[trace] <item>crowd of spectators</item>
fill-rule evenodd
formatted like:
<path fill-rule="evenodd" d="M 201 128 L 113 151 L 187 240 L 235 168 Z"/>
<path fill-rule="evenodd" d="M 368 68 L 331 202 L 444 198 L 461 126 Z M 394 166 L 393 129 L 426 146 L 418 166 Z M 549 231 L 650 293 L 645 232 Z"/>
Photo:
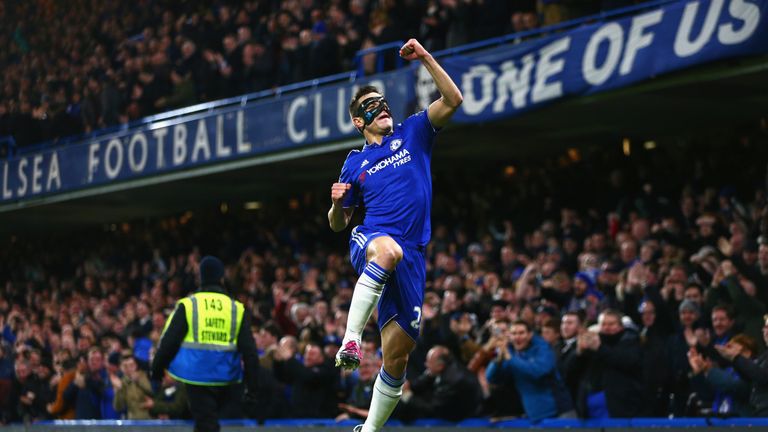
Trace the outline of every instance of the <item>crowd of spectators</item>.
<path fill-rule="evenodd" d="M 0 69 L 0 137 L 12 136 L 18 146 L 95 131 L 180 107 L 262 90 L 354 69 L 353 61 L 357 50 L 417 36 L 428 50 L 437 50 L 521 30 L 593 13 L 603 8 L 622 6 L 630 0 L 422 0 L 252 0 L 243 2 L 150 0 L 131 2 L 99 0 L 75 0 L 64 2 L 38 0 L 0 4 Z M 369 73 L 376 62 L 370 57 L 365 62 Z"/>
<path fill-rule="evenodd" d="M 409 363 L 403 400 L 395 413 L 396 418 L 436 417 L 451 420 L 480 415 L 502 418 L 681 416 L 760 416 L 768 414 L 764 319 L 768 297 L 768 250 L 764 146 L 748 138 L 732 147 L 661 148 L 628 158 L 601 149 L 534 163 L 518 163 L 516 169 L 445 171 L 435 166 L 434 236 L 427 249 L 428 272 L 420 341 Z M 339 372 L 331 363 L 344 333 L 346 315 L 356 277 L 347 257 L 347 237 L 330 232 L 325 217 L 328 201 L 325 188 L 282 203 L 268 203 L 259 211 L 200 211 L 152 221 L 137 221 L 84 232 L 15 235 L 0 247 L 0 396 L 3 423 L 44 419 L 177 418 L 187 417 L 184 387 L 167 378 L 160 382 L 149 381 L 145 372 L 173 303 L 196 288 L 195 274 L 201 254 L 220 255 L 226 263 L 226 287 L 253 312 L 253 331 L 260 352 L 259 401 L 245 408 L 245 415 L 256 418 L 303 417 L 364 418 L 380 361 L 378 334 L 372 319 L 363 337 L 364 360 L 356 373 Z"/>

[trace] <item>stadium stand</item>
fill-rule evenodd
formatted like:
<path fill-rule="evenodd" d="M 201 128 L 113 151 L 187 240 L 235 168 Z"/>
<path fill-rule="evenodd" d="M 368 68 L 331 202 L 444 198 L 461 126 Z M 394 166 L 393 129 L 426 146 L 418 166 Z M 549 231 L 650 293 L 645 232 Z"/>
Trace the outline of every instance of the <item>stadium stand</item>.
<path fill-rule="evenodd" d="M 766 199 L 759 168 L 721 146 L 695 146 L 673 154 L 659 147 L 639 164 L 626 165 L 622 153 L 595 152 L 567 162 L 542 161 L 512 176 L 503 171 L 490 178 L 471 171 L 436 180 L 435 234 L 428 251 L 428 291 L 425 299 L 423 336 L 407 374 L 415 380 L 424 373 L 424 355 L 435 345 L 447 346 L 461 369 L 468 364 L 485 391 L 472 416 L 483 415 L 486 419 L 464 421 L 468 427 L 523 414 L 512 382 L 487 383 L 484 372 L 488 359 L 477 361 L 497 325 L 520 319 L 527 322 L 550 343 L 566 384 L 571 385 L 581 417 L 589 415 L 584 389 L 600 384 L 607 392 L 611 383 L 600 378 L 612 368 L 611 363 L 590 364 L 588 340 L 562 340 L 574 336 L 562 324 L 572 311 L 584 317 L 586 329 L 604 309 L 613 308 L 625 316 L 621 338 L 643 354 L 628 372 L 642 378 L 641 399 L 651 417 L 762 415 L 748 398 L 762 398 L 760 386 L 733 372 L 733 364 L 718 353 L 716 345 L 740 346 L 750 358 L 763 349 L 764 279 L 768 273 L 768 243 L 764 239 Z M 4 399 L 4 422 L 110 415 L 111 392 L 102 393 L 101 410 L 89 411 L 74 397 L 74 411 L 51 413 L 57 386 L 82 358 L 81 368 L 101 375 L 107 389 L 120 374 L 120 353 L 131 353 L 145 366 L 174 301 L 195 288 L 194 273 L 201 251 L 218 252 L 228 264 L 228 280 L 254 312 L 254 331 L 262 356 L 264 396 L 286 398 L 270 412 L 255 407 L 250 416 L 275 422 L 298 421 L 289 409 L 288 383 L 275 372 L 287 358 L 302 359 L 303 347 L 311 341 L 323 345 L 329 363 L 344 329 L 345 310 L 355 278 L 345 253 L 344 240 L 332 235 L 321 220 L 325 199 L 319 192 L 297 202 L 266 206 L 257 212 L 215 210 L 68 234 L 15 236 L 2 247 L 2 373 L 10 395 Z M 340 403 L 350 398 L 359 374 L 339 374 L 332 392 Z M 745 137 L 751 157 L 766 161 L 763 135 Z M 568 344 L 578 344 L 583 368 L 570 368 L 566 363 Z M 377 356 L 377 333 L 372 326 L 365 338 L 367 356 Z M 156 383 L 156 402 L 168 397 L 170 383 Z M 419 418 L 414 424 L 444 425 L 452 422 Z M 322 415 L 324 425 L 343 412 L 335 409 Z M 662 424 L 650 419 L 635 420 L 637 428 Z M 693 348 L 704 356 L 698 365 L 687 353 Z M 726 384 L 716 379 L 722 374 L 744 382 Z M 570 425 L 569 420 L 550 419 L 541 425 Z M 692 167 L 670 176 L 669 166 Z M 615 343 L 614 337 L 602 332 L 603 345 Z M 454 418 L 435 407 L 436 417 Z M 92 360 L 95 349 L 103 360 Z M 300 404 L 318 404 L 309 398 Z"/>
<path fill-rule="evenodd" d="M 635 3 L 623 0 L 568 2 L 564 1 L 448 0 L 432 2 L 359 0 L 326 2 L 289 0 L 283 1 L 216 2 L 198 0 L 185 2 L 161 1 L 146 3 L 77 0 L 70 2 L 33 1 L 10 4 L 3 8 L 0 25 L 14 31 L 0 35 L 0 42 L 7 48 L 0 53 L 0 66 L 4 72 L 0 80 L 0 136 L 20 147 L 109 128 L 175 108 L 258 91 L 356 69 L 355 52 L 416 35 L 430 52 L 538 27 L 540 22 L 548 25 Z M 363 69 L 372 73 L 377 66 L 372 55 L 365 59 Z"/>
<path fill-rule="evenodd" d="M 730 133 L 726 139 L 645 148 L 630 155 L 600 147 L 570 149 L 562 156 L 536 157 L 435 171 L 434 236 L 429 248 L 422 337 L 407 370 L 411 388 L 389 426 L 500 428 L 667 428 L 764 426 L 768 411 L 765 316 L 768 299 L 768 203 L 764 181 L 768 155 L 765 122 Z M 141 379 L 175 301 L 196 289 L 197 264 L 203 254 L 217 254 L 227 263 L 227 282 L 253 313 L 253 332 L 261 353 L 260 399 L 248 407 L 248 418 L 222 422 L 233 431 L 257 426 L 351 428 L 369 403 L 371 370 L 380 367 L 379 339 L 371 322 L 363 340 L 368 363 L 358 373 L 335 372 L 333 385 L 318 387 L 286 377 L 286 363 L 310 373 L 330 366 L 342 337 L 355 274 L 346 255 L 346 239 L 326 227 L 327 194 L 311 186 L 299 196 L 261 203 L 248 211 L 234 204 L 63 232 L 17 232 L 2 239 L 0 250 L 0 423 L 13 425 L 10 430 L 160 426 L 170 430 L 188 427 L 184 389 L 171 379 L 151 383 L 151 392 L 115 405 L 116 388 Z M 3 36 L 0 121 L 0 146 L 8 141 L 22 147 L 75 134 L 97 132 L 177 107 L 267 89 L 359 67 L 368 74 L 379 68 L 369 58 L 355 66 L 355 53 L 415 34 L 433 51 L 628 5 L 621 1 L 563 1 L 445 0 L 428 2 L 356 0 L 319 4 L 313 1 L 185 2 L 75 2 L 29 1 L 0 7 L 0 24 L 15 31 Z M 511 325 L 519 320 L 534 329 L 522 351 L 541 345 L 552 364 L 546 371 L 517 368 L 497 356 L 511 341 Z M 460 414 L 436 396 L 457 373 L 469 374 L 483 392 Z M 487 373 L 491 363 L 538 376 L 529 383 Z M 557 411 L 540 418 L 529 409 L 539 396 L 557 401 Z M 450 352 L 442 366 L 425 365 L 428 351 L 438 345 Z M 303 354 L 310 343 L 323 346 L 322 364 L 309 363 Z M 138 373 L 120 361 L 134 356 Z M 132 420 L 135 412 L 155 420 Z"/>

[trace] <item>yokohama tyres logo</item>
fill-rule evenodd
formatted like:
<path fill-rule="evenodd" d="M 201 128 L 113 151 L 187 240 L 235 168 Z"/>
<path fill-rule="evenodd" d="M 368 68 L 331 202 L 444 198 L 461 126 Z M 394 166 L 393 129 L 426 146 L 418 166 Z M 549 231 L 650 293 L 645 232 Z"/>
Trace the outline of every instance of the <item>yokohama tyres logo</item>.
<path fill-rule="evenodd" d="M 372 175 L 390 165 L 394 165 L 395 168 L 404 164 L 411 160 L 411 155 L 407 149 L 404 149 L 399 152 L 391 156 L 380 161 L 366 171 L 368 175 Z"/>

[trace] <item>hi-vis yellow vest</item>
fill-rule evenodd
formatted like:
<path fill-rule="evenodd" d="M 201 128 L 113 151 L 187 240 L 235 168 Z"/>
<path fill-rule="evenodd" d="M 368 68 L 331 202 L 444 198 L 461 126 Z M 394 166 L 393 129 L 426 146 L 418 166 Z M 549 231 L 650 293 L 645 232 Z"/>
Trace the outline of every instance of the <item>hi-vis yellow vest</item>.
<path fill-rule="evenodd" d="M 223 294 L 212 292 L 199 292 L 180 300 L 177 304 L 184 304 L 188 330 L 177 354 L 170 365 L 168 371 L 176 380 L 190 384 L 215 386 L 231 384 L 242 380 L 241 356 L 237 349 L 237 339 L 243 319 L 244 311 L 243 304 Z M 166 323 L 166 328 L 171 321 L 173 314 Z"/>

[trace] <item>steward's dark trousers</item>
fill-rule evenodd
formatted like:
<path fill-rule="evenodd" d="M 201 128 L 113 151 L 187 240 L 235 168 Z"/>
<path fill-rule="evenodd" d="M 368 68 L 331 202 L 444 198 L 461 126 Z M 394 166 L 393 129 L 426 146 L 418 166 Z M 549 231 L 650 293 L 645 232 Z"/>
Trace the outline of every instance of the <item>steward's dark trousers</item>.
<path fill-rule="evenodd" d="M 219 432 L 220 428 L 218 418 L 233 419 L 242 418 L 242 401 L 244 392 L 244 388 L 242 384 L 235 384 L 227 386 L 203 386 L 186 384 L 190 410 L 195 424 L 194 429 L 195 432 Z"/>

